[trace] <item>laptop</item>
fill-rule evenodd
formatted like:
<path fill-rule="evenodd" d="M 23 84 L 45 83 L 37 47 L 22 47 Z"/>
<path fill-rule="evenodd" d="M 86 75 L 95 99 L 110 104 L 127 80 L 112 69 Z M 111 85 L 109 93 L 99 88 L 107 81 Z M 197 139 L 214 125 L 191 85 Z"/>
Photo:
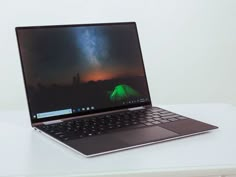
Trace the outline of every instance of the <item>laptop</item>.
<path fill-rule="evenodd" d="M 132 148 L 156 143 L 202 133 L 218 128 L 218 127 L 183 116 L 161 108 L 152 106 L 138 35 L 136 24 L 135 22 L 126 22 L 122 23 L 83 24 L 73 25 L 40 26 L 20 27 L 16 27 L 16 32 L 27 98 L 32 128 L 72 149 L 86 157 L 90 157 L 103 154 Z"/>

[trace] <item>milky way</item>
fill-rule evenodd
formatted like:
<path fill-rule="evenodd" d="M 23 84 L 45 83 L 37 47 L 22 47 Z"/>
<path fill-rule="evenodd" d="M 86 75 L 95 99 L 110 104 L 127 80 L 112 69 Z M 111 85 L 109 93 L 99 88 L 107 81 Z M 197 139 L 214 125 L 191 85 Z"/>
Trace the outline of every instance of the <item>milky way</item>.
<path fill-rule="evenodd" d="M 87 28 L 89 27 L 85 28 L 81 28 L 77 30 L 78 38 L 77 37 L 78 43 L 78 45 L 82 52 L 84 57 L 83 59 L 86 60 L 83 62 L 88 62 L 89 66 L 94 67 L 99 67 L 101 66 L 103 61 L 107 59 L 108 53 L 108 43 L 105 36 L 104 35 L 101 30 L 97 30 L 95 27 Z"/>

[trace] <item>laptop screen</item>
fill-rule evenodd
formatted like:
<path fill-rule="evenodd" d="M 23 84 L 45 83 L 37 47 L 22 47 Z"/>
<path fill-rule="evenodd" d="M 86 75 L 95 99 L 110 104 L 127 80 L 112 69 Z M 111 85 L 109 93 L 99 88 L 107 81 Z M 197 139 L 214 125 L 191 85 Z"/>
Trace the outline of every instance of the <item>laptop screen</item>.
<path fill-rule="evenodd" d="M 112 110 L 134 107 L 151 103 L 145 73 L 137 31 L 135 22 L 129 23 L 120 23 L 85 25 L 44 26 L 34 27 L 17 27 L 16 29 L 27 96 L 31 118 L 33 122 L 38 122 L 63 117 L 68 117 Z"/>

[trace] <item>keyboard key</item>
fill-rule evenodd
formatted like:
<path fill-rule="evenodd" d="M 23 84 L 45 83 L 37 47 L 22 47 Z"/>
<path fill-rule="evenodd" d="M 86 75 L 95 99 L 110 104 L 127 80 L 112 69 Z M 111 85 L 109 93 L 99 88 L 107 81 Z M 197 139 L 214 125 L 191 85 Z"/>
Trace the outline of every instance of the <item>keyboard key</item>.
<path fill-rule="evenodd" d="M 162 122 L 157 121 L 155 121 L 151 123 L 155 124 L 160 124 Z"/>
<path fill-rule="evenodd" d="M 56 135 L 60 135 L 64 133 L 62 132 L 58 132 L 54 133 Z"/>
<path fill-rule="evenodd" d="M 153 125 L 152 123 L 148 122 L 147 123 L 143 123 L 148 126 Z"/>
<path fill-rule="evenodd" d="M 147 122 L 152 122 L 156 120 L 150 119 L 148 119 Z"/>
<path fill-rule="evenodd" d="M 160 114 L 155 114 L 157 113 L 153 114 L 153 116 L 159 118 L 157 117 L 161 117 Z"/>
<path fill-rule="evenodd" d="M 163 120 L 160 118 L 153 118 L 153 119 L 158 121 L 159 120 Z"/>
<path fill-rule="evenodd" d="M 167 120 L 171 121 L 175 121 L 179 119 L 176 118 L 172 118 Z"/>

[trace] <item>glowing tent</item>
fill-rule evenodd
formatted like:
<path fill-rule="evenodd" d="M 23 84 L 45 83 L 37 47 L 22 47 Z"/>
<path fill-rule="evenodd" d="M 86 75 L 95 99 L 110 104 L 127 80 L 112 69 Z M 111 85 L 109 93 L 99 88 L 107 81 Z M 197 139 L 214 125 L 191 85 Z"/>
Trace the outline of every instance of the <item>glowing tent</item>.
<path fill-rule="evenodd" d="M 117 85 L 114 89 L 110 95 L 110 100 L 113 101 L 119 101 L 124 100 L 131 97 L 136 97 L 140 95 L 138 92 L 129 86 L 128 85 L 120 84 L 121 85 Z"/>

